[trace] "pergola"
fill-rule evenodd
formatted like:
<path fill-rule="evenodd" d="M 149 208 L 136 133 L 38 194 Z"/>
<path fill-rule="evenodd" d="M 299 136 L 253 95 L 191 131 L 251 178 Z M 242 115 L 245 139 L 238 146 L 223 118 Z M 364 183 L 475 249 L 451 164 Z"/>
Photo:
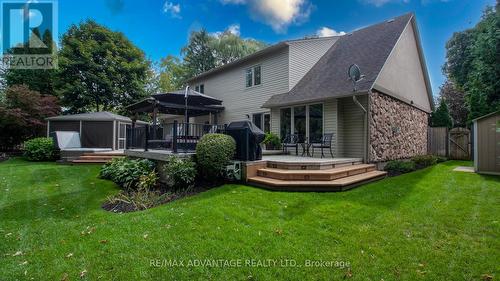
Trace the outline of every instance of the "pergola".
<path fill-rule="evenodd" d="M 221 112 L 224 108 L 222 105 L 222 101 L 187 88 L 186 90 L 182 90 L 171 92 L 155 94 L 144 100 L 126 107 L 132 113 L 152 113 L 153 121 L 153 125 L 156 126 L 156 119 L 158 113 L 184 116 L 185 122 L 188 123 L 189 117 L 193 117 L 211 114 Z"/>

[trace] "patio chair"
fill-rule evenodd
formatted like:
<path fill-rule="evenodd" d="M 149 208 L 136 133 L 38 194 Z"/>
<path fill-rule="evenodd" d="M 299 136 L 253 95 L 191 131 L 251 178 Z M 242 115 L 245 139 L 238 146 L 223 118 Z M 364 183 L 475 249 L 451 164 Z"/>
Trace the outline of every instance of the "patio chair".
<path fill-rule="evenodd" d="M 327 133 L 329 134 L 324 134 L 321 139 L 320 142 L 311 143 L 310 145 L 310 149 L 312 149 L 311 156 L 314 157 L 314 151 L 316 148 L 321 149 L 321 158 L 325 157 L 324 156 L 324 149 L 329 149 L 332 158 L 334 158 L 334 155 L 332 149 L 333 138 L 334 134 L 332 133 Z"/>
<path fill-rule="evenodd" d="M 295 148 L 296 152 L 296 155 L 298 155 L 299 140 L 299 136 L 296 134 L 288 134 L 283 138 L 282 143 L 283 152 L 286 154 L 288 153 L 288 148 Z"/>

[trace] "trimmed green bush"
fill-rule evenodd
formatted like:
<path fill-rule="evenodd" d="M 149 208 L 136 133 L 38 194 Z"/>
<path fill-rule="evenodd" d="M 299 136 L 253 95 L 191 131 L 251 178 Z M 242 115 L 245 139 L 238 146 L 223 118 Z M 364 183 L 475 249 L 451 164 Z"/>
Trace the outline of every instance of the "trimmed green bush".
<path fill-rule="evenodd" d="M 440 163 L 448 161 L 449 160 L 445 157 L 441 156 L 437 156 L 437 163 Z"/>
<path fill-rule="evenodd" d="M 272 133 L 267 133 L 266 132 L 264 141 L 262 143 L 266 145 L 266 148 L 271 149 L 280 149 L 281 147 L 281 141 L 277 134 Z"/>
<path fill-rule="evenodd" d="M 432 155 L 422 155 L 420 156 L 416 156 L 412 158 L 412 162 L 414 162 L 417 169 L 421 169 L 426 167 L 431 166 L 436 164 L 438 160 L 436 156 Z"/>
<path fill-rule="evenodd" d="M 194 162 L 188 159 L 181 159 L 177 157 L 171 157 L 168 162 L 165 166 L 165 172 L 167 180 L 169 183 L 169 185 L 175 188 L 182 188 L 186 189 L 192 187 L 195 182 L 197 174 L 196 166 Z"/>
<path fill-rule="evenodd" d="M 230 136 L 222 134 L 206 134 L 201 139 L 197 145 L 196 150 L 196 157 L 199 170 L 205 179 L 214 180 L 219 179 L 224 176 L 227 165 L 233 157 L 235 152 L 236 146 L 235 140 Z"/>
<path fill-rule="evenodd" d="M 392 160 L 388 162 L 384 168 L 384 170 L 388 172 L 391 176 L 396 175 L 402 174 L 414 171 L 416 170 L 415 163 L 411 161 Z"/>
<path fill-rule="evenodd" d="M 120 158 L 116 158 L 111 161 L 105 164 L 101 169 L 100 173 L 100 177 L 104 179 L 108 179 L 114 182 L 124 189 L 138 189 L 141 177 L 148 176 L 153 172 L 155 167 L 155 163 L 147 159 L 138 159 Z M 149 183 L 142 183 L 145 185 L 149 185 Z M 144 181 L 147 180 L 143 177 Z"/>
<path fill-rule="evenodd" d="M 47 161 L 54 160 L 55 156 L 55 149 L 53 140 L 50 138 L 40 137 L 42 138 L 36 138 L 29 140 L 24 143 L 24 150 L 23 154 L 28 160 L 33 161 Z"/>

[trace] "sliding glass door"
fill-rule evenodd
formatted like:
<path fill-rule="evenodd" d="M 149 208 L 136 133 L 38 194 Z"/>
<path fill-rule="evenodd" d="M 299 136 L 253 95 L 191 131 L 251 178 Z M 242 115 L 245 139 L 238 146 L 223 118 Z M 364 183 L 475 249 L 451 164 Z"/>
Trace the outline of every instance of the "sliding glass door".
<path fill-rule="evenodd" d="M 280 136 L 283 137 L 291 133 L 298 134 L 301 142 L 308 138 L 310 142 L 316 142 L 320 140 L 324 132 L 324 115 L 323 104 L 304 105 L 287 108 L 280 108 Z"/>
<path fill-rule="evenodd" d="M 315 104 L 313 105 L 309 105 L 309 141 L 312 142 L 316 142 L 320 141 L 323 133 L 323 104 Z"/>
<path fill-rule="evenodd" d="M 292 129 L 291 122 L 292 122 L 291 115 L 291 108 L 282 108 L 280 111 L 280 134 L 281 138 L 285 137 L 286 135 L 291 134 L 291 127 Z"/>

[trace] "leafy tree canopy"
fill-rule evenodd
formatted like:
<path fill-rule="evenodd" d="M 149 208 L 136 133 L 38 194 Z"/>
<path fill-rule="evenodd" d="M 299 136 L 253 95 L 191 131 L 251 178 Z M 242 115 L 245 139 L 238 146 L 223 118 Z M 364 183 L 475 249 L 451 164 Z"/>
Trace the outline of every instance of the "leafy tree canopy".
<path fill-rule="evenodd" d="M 186 79 L 187 79 L 219 66 L 232 62 L 266 47 L 266 43 L 253 39 L 245 39 L 227 30 L 221 33 L 209 33 L 203 29 L 191 33 L 188 43 L 182 48 L 181 53 L 183 60 L 170 55 L 162 59 L 160 63 L 158 80 L 159 88 L 163 91 L 177 90 L 184 87 Z"/>
<path fill-rule="evenodd" d="M 10 86 L 24 84 L 32 90 L 38 92 L 43 95 L 56 95 L 54 88 L 54 79 L 55 69 L 8 69 L 6 68 L 1 75 L 6 86 Z M 8 53 L 17 55 L 22 54 L 31 54 L 35 53 L 40 54 L 51 54 L 56 49 L 56 45 L 52 38 L 52 33 L 46 29 L 41 37 L 42 41 L 48 48 L 29 48 L 29 43 L 24 44 L 23 46 L 9 49 Z M 36 27 L 32 33 L 40 38 L 40 32 Z"/>
<path fill-rule="evenodd" d="M 90 20 L 77 25 L 72 25 L 62 37 L 62 47 L 59 53 L 59 70 L 57 74 L 57 89 L 62 99 L 63 105 L 67 107 L 69 112 L 79 112 L 109 110 L 120 111 L 125 106 L 140 100 L 146 96 L 145 86 L 149 64 L 143 52 L 129 41 L 122 33 L 112 31 Z"/>
<path fill-rule="evenodd" d="M 431 119 L 430 119 L 432 128 L 433 127 L 443 127 L 452 128 L 453 124 L 449 111 L 448 107 L 444 99 L 441 98 L 440 101 L 438 108 L 431 114 Z"/>
<path fill-rule="evenodd" d="M 451 116 L 455 127 L 465 127 L 467 122 L 467 118 L 469 113 L 468 108 L 466 104 L 465 97 L 465 93 L 455 87 L 454 83 L 450 81 L 446 81 L 440 88 L 440 96 L 444 101 L 448 107 Z"/>
<path fill-rule="evenodd" d="M 491 7 L 487 7 L 482 16 L 481 20 L 474 28 L 460 32 L 456 32 L 446 45 L 447 51 L 447 61 L 443 68 L 444 73 L 454 82 L 457 88 L 465 92 L 465 100 L 469 110 L 468 123 L 473 119 L 500 109 L 500 24 L 499 3 L 495 8 Z"/>
<path fill-rule="evenodd" d="M 45 134 L 45 117 L 54 116 L 60 114 L 60 108 L 57 103 L 57 98 L 53 96 L 44 96 L 35 91 L 29 89 L 27 85 L 15 85 L 5 89 L 5 95 L 0 104 L 0 150 L 8 150 L 13 148 L 29 138 Z"/>

